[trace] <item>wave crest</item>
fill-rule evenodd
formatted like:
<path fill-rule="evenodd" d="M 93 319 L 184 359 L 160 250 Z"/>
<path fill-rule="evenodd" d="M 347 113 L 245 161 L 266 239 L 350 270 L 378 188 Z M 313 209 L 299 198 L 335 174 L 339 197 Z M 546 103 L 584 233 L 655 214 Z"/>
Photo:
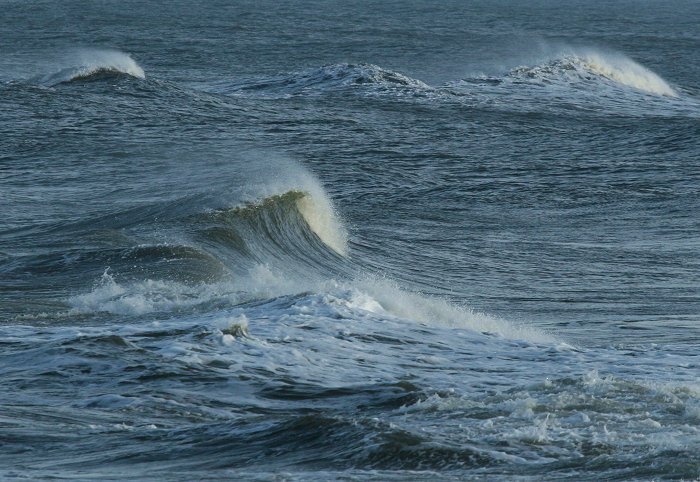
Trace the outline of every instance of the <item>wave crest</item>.
<path fill-rule="evenodd" d="M 59 84 L 77 81 L 96 80 L 121 76 L 127 76 L 141 79 L 145 79 L 145 73 L 142 67 L 137 64 L 129 54 L 114 50 L 80 50 L 75 57 L 66 61 L 74 65 L 67 66 L 52 74 L 46 75 L 40 79 L 40 83 L 51 87 Z"/>
<path fill-rule="evenodd" d="M 248 203 L 242 206 L 215 212 L 212 217 L 227 221 L 230 225 L 240 230 L 244 221 L 250 229 L 257 231 L 265 238 L 269 238 L 277 244 L 283 244 L 289 247 L 295 244 L 299 237 L 305 238 L 308 234 L 295 222 L 295 216 L 306 224 L 313 234 L 325 245 L 337 253 L 344 256 L 347 252 L 347 234 L 329 200 L 324 197 L 315 196 L 309 192 L 297 190 L 291 190 L 285 193 L 269 196 L 260 201 Z M 313 241 L 308 238 L 304 241 Z"/>
<path fill-rule="evenodd" d="M 507 77 L 514 80 L 529 81 L 533 80 L 545 83 L 554 83 L 562 80 L 577 83 L 593 83 L 600 80 L 605 80 L 651 94 L 670 97 L 678 97 L 676 91 L 662 78 L 650 70 L 622 54 L 606 53 L 591 50 L 578 52 L 567 53 L 545 63 L 532 67 L 525 66 L 514 68 Z"/>

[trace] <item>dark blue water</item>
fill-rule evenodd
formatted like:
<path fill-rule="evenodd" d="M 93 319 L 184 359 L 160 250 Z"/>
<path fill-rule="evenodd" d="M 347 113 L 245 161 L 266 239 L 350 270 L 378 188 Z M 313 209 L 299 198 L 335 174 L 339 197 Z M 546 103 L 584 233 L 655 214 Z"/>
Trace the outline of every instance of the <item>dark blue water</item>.
<path fill-rule="evenodd" d="M 0 479 L 326 480 L 581 479 L 689 480 L 700 477 L 700 79 L 700 4 L 676 0 L 609 2 L 261 2 L 0 2 L 0 395 Z"/>

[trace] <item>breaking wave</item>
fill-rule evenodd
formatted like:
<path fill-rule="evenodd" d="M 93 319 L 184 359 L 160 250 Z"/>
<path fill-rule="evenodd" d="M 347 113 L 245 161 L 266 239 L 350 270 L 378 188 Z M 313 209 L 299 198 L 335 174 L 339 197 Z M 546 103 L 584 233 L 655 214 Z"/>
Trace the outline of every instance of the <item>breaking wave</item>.
<path fill-rule="evenodd" d="M 139 316 L 149 313 L 226 313 L 234 307 L 275 312 L 284 317 L 360 320 L 448 327 L 536 342 L 551 342 L 553 338 L 538 330 L 474 311 L 465 306 L 406 290 L 390 280 L 366 273 L 361 261 L 349 258 L 347 232 L 334 208 L 319 186 L 313 194 L 314 184 L 310 182 L 308 191 L 294 189 L 228 208 L 188 214 L 175 220 L 178 229 L 171 239 L 182 244 L 137 245 L 120 252 L 89 291 L 77 294 L 67 299 L 68 311 L 57 316 L 69 316 L 108 313 L 120 316 Z M 194 276 L 198 272 L 208 272 L 211 276 Z"/>
<path fill-rule="evenodd" d="M 76 81 L 86 81 L 123 76 L 145 79 L 145 73 L 142 67 L 128 54 L 115 50 L 97 50 L 78 50 L 71 59 L 65 61 L 71 65 L 62 68 L 57 72 L 41 77 L 38 82 L 49 87 Z"/>
<path fill-rule="evenodd" d="M 324 244 L 340 255 L 347 255 L 347 234 L 334 209 L 327 197 L 318 197 L 304 191 L 296 190 L 291 190 L 285 193 L 273 195 L 257 202 L 253 202 L 230 209 L 218 210 L 210 214 L 210 218 L 225 221 L 229 221 L 232 226 L 240 227 L 244 223 L 262 236 L 274 238 L 276 243 L 281 243 L 285 241 L 294 242 L 293 238 L 298 235 L 310 242 L 315 241 L 309 238 L 309 231 L 299 230 L 299 223 L 294 221 L 303 221 L 313 234 Z"/>
<path fill-rule="evenodd" d="M 677 92 L 660 76 L 629 58 L 619 53 L 605 53 L 593 50 L 583 50 L 565 53 L 544 63 L 534 66 L 523 66 L 515 68 L 508 74 L 508 78 L 515 81 L 531 81 L 549 84 L 562 81 L 594 85 L 602 80 L 612 82 L 647 93 L 662 96 L 677 97 Z"/>

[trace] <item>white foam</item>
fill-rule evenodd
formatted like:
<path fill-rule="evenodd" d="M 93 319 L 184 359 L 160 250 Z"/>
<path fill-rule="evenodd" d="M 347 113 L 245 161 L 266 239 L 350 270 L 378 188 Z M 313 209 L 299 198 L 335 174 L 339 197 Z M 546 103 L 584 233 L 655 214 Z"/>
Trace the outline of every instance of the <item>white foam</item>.
<path fill-rule="evenodd" d="M 112 275 L 106 270 L 92 291 L 71 297 L 67 301 L 71 305 L 73 314 L 106 312 L 121 315 L 139 315 L 155 312 L 165 312 L 195 306 L 213 299 L 226 297 L 232 302 L 238 301 L 238 293 L 231 291 L 231 287 L 221 284 L 202 284 L 191 286 L 171 281 L 155 280 L 149 279 L 132 283 L 121 284 L 115 281 Z"/>
<path fill-rule="evenodd" d="M 557 340 L 553 337 L 531 326 L 515 323 L 496 317 L 476 312 L 465 306 L 461 306 L 439 298 L 403 290 L 390 280 L 366 277 L 345 283 L 330 281 L 307 284 L 308 289 L 322 294 L 313 295 L 295 305 L 296 312 L 308 315 L 314 314 L 334 318 L 338 316 L 348 319 L 392 320 L 396 322 L 412 322 L 430 326 L 463 329 L 526 342 L 545 343 L 549 344 Z"/>
<path fill-rule="evenodd" d="M 484 333 L 494 333 L 509 338 L 548 343 L 554 341 L 554 338 L 545 333 L 530 326 L 510 322 L 497 317 L 476 312 L 468 307 L 455 304 L 440 298 L 423 295 L 400 289 L 395 283 L 385 279 L 368 278 L 358 283 L 358 288 L 368 294 L 372 299 L 374 303 L 372 310 L 376 312 L 380 308 L 391 315 L 432 325 L 468 329 Z M 365 298 L 359 297 L 362 303 L 359 307 L 367 306 L 368 302 Z"/>
<path fill-rule="evenodd" d="M 279 296 L 301 292 L 309 289 L 313 284 L 309 281 L 273 273 L 268 266 L 259 264 L 252 267 L 245 275 L 212 283 L 202 283 L 190 285 L 173 281 L 148 279 L 134 282 L 117 282 L 108 269 L 103 273 L 91 291 L 73 296 L 66 300 L 71 308 L 65 315 L 100 313 L 131 316 L 151 313 L 178 311 L 210 302 L 222 302 L 234 305 L 247 301 L 258 299 L 267 299 Z"/>
<path fill-rule="evenodd" d="M 514 323 L 492 316 L 475 312 L 467 307 L 456 305 L 445 300 L 403 290 L 391 281 L 369 277 L 346 282 L 291 276 L 287 273 L 276 273 L 267 265 L 256 265 L 244 276 L 209 284 L 187 285 L 171 281 L 148 280 L 119 284 L 109 272 L 105 271 L 92 291 L 68 298 L 72 314 L 106 312 L 119 315 L 141 315 L 146 313 L 175 311 L 189 308 L 208 302 L 223 302 L 233 305 L 256 299 L 261 300 L 307 292 L 314 292 L 295 305 L 294 312 L 318 316 L 334 316 L 339 314 L 346 318 L 362 318 L 370 315 L 376 319 L 389 318 L 421 323 L 426 325 L 465 329 L 481 333 L 495 334 L 512 339 L 546 343 L 554 341 L 551 336 L 533 327 Z M 228 328 L 236 320 L 223 318 L 221 329 Z M 247 320 L 243 320 L 241 328 L 247 331 Z"/>

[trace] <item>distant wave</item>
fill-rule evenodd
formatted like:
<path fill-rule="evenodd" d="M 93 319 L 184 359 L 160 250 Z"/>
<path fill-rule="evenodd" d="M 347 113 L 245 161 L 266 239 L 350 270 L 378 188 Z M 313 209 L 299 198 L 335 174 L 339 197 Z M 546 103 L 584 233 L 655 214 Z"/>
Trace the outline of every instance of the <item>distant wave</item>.
<path fill-rule="evenodd" d="M 562 49 L 536 65 L 517 66 L 499 77 L 484 77 L 449 83 L 440 87 L 433 87 L 417 79 L 371 64 L 334 64 L 317 68 L 265 77 L 256 77 L 208 83 L 205 89 L 219 94 L 265 98 L 281 98 L 308 95 L 318 95 L 335 91 L 356 91 L 366 95 L 387 95 L 398 97 L 462 98 L 468 92 L 462 88 L 473 83 L 558 85 L 583 89 L 590 91 L 600 90 L 611 86 L 661 97 L 678 97 L 677 91 L 660 76 L 621 53 L 607 52 L 591 49 Z"/>
<path fill-rule="evenodd" d="M 582 50 L 564 53 L 559 56 L 544 63 L 534 66 L 523 66 L 513 69 L 507 76 L 512 80 L 535 81 L 545 83 L 551 83 L 563 81 L 579 83 L 594 83 L 602 80 L 609 81 L 644 92 L 661 96 L 678 97 L 676 91 L 660 76 L 629 58 L 619 53 L 605 53 L 593 50 Z"/>
<path fill-rule="evenodd" d="M 419 80 L 370 64 L 351 64 L 343 63 L 263 78 L 252 78 L 231 82 L 221 82 L 213 85 L 215 92 L 233 95 L 250 95 L 280 97 L 319 93 L 331 90 L 360 87 L 371 90 L 400 90 L 414 93 L 433 90 L 430 86 Z"/>
<path fill-rule="evenodd" d="M 129 54 L 114 50 L 91 50 L 78 50 L 73 57 L 65 61 L 72 64 L 61 69 L 57 72 L 44 76 L 38 79 L 42 85 L 50 86 L 77 81 L 86 81 L 123 76 L 128 76 L 140 79 L 145 79 L 144 70 L 133 59 Z"/>

